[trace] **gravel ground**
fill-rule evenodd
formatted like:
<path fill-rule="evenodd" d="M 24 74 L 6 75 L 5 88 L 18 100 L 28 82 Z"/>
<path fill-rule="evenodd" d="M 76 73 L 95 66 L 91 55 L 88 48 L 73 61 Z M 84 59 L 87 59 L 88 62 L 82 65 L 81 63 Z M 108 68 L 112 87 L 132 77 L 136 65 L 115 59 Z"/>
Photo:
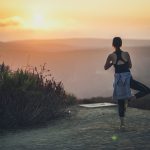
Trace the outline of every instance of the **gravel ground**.
<path fill-rule="evenodd" d="M 0 150 L 150 150 L 150 119 L 149 110 L 143 110 L 132 108 L 127 108 L 126 121 L 126 130 L 119 130 L 119 119 L 117 113 L 117 107 L 92 108 L 84 108 L 77 106 L 70 108 L 71 112 L 71 116 L 61 119 L 56 120 L 50 123 L 46 126 L 41 127 L 32 129 L 21 129 L 14 131 L 0 132 Z"/>

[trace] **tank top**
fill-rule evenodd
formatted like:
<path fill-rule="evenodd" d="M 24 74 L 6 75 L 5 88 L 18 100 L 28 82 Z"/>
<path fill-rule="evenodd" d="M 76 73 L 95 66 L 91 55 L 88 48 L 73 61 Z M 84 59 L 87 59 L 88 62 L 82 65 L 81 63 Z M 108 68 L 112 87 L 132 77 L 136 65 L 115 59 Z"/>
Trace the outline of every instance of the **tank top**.
<path fill-rule="evenodd" d="M 122 55 L 122 51 L 120 50 L 113 52 L 117 55 L 117 59 L 115 65 L 114 63 L 115 73 L 119 73 L 130 72 L 129 65 L 128 61 L 126 61 L 122 58 L 121 53 Z M 120 60 L 124 62 L 124 64 L 118 64 L 119 59 Z"/>

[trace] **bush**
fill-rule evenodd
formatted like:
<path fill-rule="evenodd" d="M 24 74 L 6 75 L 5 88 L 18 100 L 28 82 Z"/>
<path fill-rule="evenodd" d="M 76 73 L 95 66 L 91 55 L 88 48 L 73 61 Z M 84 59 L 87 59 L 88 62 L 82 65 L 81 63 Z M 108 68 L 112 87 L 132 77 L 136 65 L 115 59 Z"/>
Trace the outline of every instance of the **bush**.
<path fill-rule="evenodd" d="M 72 94 L 67 94 L 66 99 L 66 104 L 67 106 L 76 105 L 77 103 L 77 98 Z"/>
<path fill-rule="evenodd" d="M 45 65 L 41 66 L 42 67 L 38 70 L 35 66 L 35 68 L 29 66 L 24 69 L 19 69 L 16 71 L 11 71 L 8 66 L 7 66 L 3 63 L 0 67 L 0 117 L 1 119 L 0 124 L 0 128 L 13 128 L 17 127 L 33 125 L 39 123 L 45 122 L 57 117 L 64 113 L 66 108 L 66 102 L 67 96 L 63 87 L 63 86 L 62 82 L 56 82 L 52 76 L 51 77 L 50 71 L 45 69 Z"/>

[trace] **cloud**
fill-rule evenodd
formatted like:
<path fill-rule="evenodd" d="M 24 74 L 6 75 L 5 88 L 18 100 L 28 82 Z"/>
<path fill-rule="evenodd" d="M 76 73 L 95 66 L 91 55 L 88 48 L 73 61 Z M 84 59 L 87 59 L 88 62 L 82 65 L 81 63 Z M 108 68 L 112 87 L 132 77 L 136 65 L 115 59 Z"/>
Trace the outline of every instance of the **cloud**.
<path fill-rule="evenodd" d="M 18 16 L 13 16 L 11 17 L 0 19 L 0 27 L 4 27 L 13 26 L 18 26 L 22 24 L 23 20 Z"/>

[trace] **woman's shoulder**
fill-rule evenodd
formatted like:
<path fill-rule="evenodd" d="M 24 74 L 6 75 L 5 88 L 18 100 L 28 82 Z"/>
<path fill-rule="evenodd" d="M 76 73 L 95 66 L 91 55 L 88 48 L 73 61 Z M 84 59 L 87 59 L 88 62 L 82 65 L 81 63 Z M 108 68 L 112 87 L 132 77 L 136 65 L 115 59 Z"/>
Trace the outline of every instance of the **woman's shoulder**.
<path fill-rule="evenodd" d="M 128 54 L 130 53 L 128 51 L 120 50 L 123 52 L 121 53 Z"/>
<path fill-rule="evenodd" d="M 109 54 L 111 56 L 117 55 L 115 53 L 115 51 Z"/>
<path fill-rule="evenodd" d="M 125 51 L 122 51 L 122 54 L 126 56 L 129 56 L 129 52 Z"/>
<path fill-rule="evenodd" d="M 110 55 L 109 53 L 110 57 L 115 58 L 116 56 L 115 50 L 114 53 L 113 51 Z"/>
<path fill-rule="evenodd" d="M 111 60 L 115 55 L 114 51 L 112 54 L 111 52 L 108 56 Z"/>
<path fill-rule="evenodd" d="M 130 57 L 129 53 L 127 52 L 125 52 L 125 56 Z"/>

